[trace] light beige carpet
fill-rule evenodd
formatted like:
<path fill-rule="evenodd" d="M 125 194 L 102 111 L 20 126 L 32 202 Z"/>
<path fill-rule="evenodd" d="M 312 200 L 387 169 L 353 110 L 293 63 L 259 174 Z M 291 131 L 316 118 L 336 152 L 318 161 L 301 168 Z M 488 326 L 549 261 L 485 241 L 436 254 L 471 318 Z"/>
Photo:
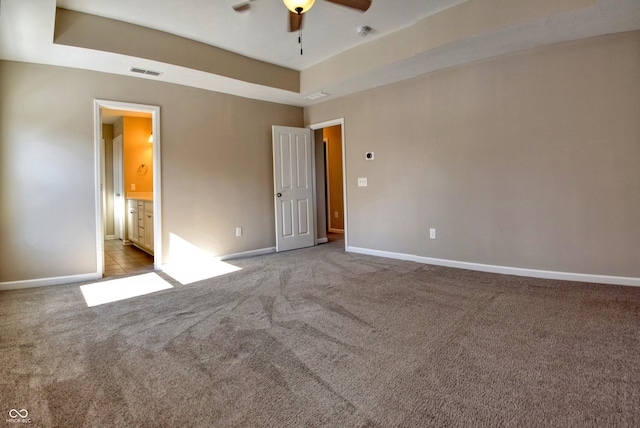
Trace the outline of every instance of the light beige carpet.
<path fill-rule="evenodd" d="M 0 412 L 3 425 L 10 409 L 27 410 L 33 426 L 148 427 L 175 426 L 229 427 L 234 426 L 259 427 L 530 426 L 640 426 L 640 288 L 529 279 L 451 269 L 345 253 L 340 241 L 308 249 L 233 261 L 242 271 L 184 286 L 163 275 L 175 288 L 123 301 L 87 308 L 78 284 L 0 293 Z"/>

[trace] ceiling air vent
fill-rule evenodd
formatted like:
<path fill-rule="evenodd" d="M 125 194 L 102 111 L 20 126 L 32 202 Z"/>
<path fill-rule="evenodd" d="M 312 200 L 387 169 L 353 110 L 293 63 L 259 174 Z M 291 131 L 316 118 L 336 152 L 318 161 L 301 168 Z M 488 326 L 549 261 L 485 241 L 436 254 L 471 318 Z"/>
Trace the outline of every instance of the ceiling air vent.
<path fill-rule="evenodd" d="M 304 97 L 305 99 L 310 100 L 314 100 L 325 97 L 329 95 L 330 94 L 322 92 L 318 92 Z"/>
<path fill-rule="evenodd" d="M 163 73 L 156 71 L 150 70 L 133 67 L 131 67 L 130 70 L 131 72 L 136 73 L 148 75 L 156 77 L 160 76 Z"/>

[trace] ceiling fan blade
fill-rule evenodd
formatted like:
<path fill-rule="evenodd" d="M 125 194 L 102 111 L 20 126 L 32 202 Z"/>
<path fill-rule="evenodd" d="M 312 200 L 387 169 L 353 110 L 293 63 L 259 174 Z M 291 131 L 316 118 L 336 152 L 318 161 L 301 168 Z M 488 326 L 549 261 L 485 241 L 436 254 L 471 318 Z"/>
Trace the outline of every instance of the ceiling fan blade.
<path fill-rule="evenodd" d="M 289 18 L 290 27 L 289 31 L 292 32 L 298 31 L 302 26 L 303 14 L 298 14 L 290 11 Z"/>
<path fill-rule="evenodd" d="M 341 5 L 351 8 L 358 9 L 362 11 L 367 11 L 371 5 L 371 0 L 327 0 L 327 1 Z"/>
<path fill-rule="evenodd" d="M 233 10 L 237 12 L 241 12 L 249 10 L 250 6 L 250 1 L 252 0 L 248 0 L 234 5 L 232 6 Z"/>

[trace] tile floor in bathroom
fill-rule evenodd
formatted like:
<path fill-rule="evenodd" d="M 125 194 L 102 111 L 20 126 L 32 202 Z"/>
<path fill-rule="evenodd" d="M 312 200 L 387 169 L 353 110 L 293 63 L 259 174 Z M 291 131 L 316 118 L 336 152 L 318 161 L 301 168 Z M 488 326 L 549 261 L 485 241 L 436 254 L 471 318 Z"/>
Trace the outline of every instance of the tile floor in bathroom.
<path fill-rule="evenodd" d="M 104 243 L 104 254 L 105 260 L 104 277 L 110 277 L 124 274 L 148 272 L 154 270 L 154 257 L 132 245 L 123 245 L 122 240 L 106 240 Z"/>

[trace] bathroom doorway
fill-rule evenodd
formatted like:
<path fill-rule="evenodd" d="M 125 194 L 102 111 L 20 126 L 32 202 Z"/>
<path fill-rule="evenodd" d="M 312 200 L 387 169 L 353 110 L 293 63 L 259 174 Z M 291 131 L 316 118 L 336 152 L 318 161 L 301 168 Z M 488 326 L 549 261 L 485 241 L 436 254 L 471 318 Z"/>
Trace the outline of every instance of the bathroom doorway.
<path fill-rule="evenodd" d="M 344 238 L 344 251 L 348 250 L 348 220 L 346 174 L 346 160 L 345 156 L 346 150 L 344 118 L 309 125 L 313 133 L 316 144 L 316 173 L 317 203 L 317 242 L 321 243 Z"/>
<path fill-rule="evenodd" d="M 96 184 L 97 194 L 97 256 L 98 276 L 107 277 L 145 272 L 159 269 L 161 261 L 160 165 L 159 107 L 108 101 L 96 100 L 95 107 L 97 167 L 99 171 Z"/>

